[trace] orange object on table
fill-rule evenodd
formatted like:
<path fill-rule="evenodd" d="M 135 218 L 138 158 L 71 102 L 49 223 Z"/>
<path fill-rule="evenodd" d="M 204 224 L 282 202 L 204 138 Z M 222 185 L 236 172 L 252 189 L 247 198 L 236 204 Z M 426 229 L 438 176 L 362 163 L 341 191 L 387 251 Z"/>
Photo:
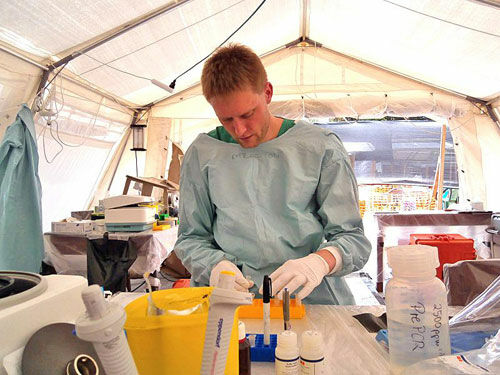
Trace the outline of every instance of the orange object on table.
<path fill-rule="evenodd" d="M 447 263 L 455 263 L 462 260 L 472 260 L 476 259 L 476 253 L 474 247 L 474 242 L 472 239 L 466 238 L 458 234 L 410 234 L 410 244 L 415 244 L 433 246 L 438 248 L 438 253 L 440 265 L 437 269 L 437 276 L 443 281 L 443 265 Z"/>

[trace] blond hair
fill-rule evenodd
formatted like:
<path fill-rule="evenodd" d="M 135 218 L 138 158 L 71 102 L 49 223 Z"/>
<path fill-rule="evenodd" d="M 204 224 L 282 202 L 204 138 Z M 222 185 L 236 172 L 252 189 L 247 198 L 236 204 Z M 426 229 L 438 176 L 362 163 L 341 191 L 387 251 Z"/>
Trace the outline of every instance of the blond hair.
<path fill-rule="evenodd" d="M 229 44 L 229 45 L 218 49 L 205 63 L 203 69 L 201 79 L 203 94 L 208 101 L 217 96 L 226 95 L 235 91 L 250 88 L 256 93 L 261 93 L 264 89 L 267 79 L 267 74 L 263 65 L 259 57 L 249 48 L 245 46 L 237 44 Z"/>

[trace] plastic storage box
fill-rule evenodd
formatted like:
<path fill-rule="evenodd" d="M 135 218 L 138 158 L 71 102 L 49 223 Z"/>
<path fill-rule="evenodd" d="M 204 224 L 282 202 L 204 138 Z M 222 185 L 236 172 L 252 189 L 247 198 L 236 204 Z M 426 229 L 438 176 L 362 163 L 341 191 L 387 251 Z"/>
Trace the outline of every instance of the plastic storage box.
<path fill-rule="evenodd" d="M 466 238 L 458 234 L 410 234 L 410 244 L 417 244 L 438 247 L 438 252 L 440 265 L 437 269 L 437 277 L 443 280 L 443 265 L 447 263 L 454 263 L 463 260 L 472 260 L 476 259 L 476 255 L 474 247 L 474 242 L 472 239 Z"/>

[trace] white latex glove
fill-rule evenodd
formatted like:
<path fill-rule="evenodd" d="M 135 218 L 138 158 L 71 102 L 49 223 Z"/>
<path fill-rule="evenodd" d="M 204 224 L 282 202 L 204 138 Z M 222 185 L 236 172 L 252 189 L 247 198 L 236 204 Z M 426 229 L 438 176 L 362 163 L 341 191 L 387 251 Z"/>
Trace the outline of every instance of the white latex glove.
<path fill-rule="evenodd" d="M 223 260 L 215 265 L 211 271 L 210 280 L 210 286 L 217 286 L 219 277 L 221 271 L 229 271 L 234 272 L 235 276 L 235 284 L 234 288 L 239 291 L 249 292 L 247 290 L 254 285 L 253 281 L 246 279 L 241 272 L 238 267 L 231 262 L 227 260 Z"/>
<path fill-rule="evenodd" d="M 324 276 L 328 274 L 330 268 L 327 262 L 320 255 L 312 253 L 302 258 L 290 260 L 287 261 L 270 275 L 272 282 L 272 290 L 273 296 L 279 295 L 281 299 L 282 292 L 286 287 L 291 295 L 295 291 L 300 287 L 303 287 L 296 297 L 301 300 L 309 295 L 321 282 Z"/>

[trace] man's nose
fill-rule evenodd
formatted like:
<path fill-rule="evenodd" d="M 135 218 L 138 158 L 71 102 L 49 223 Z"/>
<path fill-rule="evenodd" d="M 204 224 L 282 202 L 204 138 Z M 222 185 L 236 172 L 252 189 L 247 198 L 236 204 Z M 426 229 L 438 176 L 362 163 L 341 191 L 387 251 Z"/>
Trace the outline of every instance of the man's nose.
<path fill-rule="evenodd" d="M 246 121 L 241 119 L 235 119 L 234 122 L 234 129 L 236 136 L 240 137 L 246 135 L 247 131 Z"/>

